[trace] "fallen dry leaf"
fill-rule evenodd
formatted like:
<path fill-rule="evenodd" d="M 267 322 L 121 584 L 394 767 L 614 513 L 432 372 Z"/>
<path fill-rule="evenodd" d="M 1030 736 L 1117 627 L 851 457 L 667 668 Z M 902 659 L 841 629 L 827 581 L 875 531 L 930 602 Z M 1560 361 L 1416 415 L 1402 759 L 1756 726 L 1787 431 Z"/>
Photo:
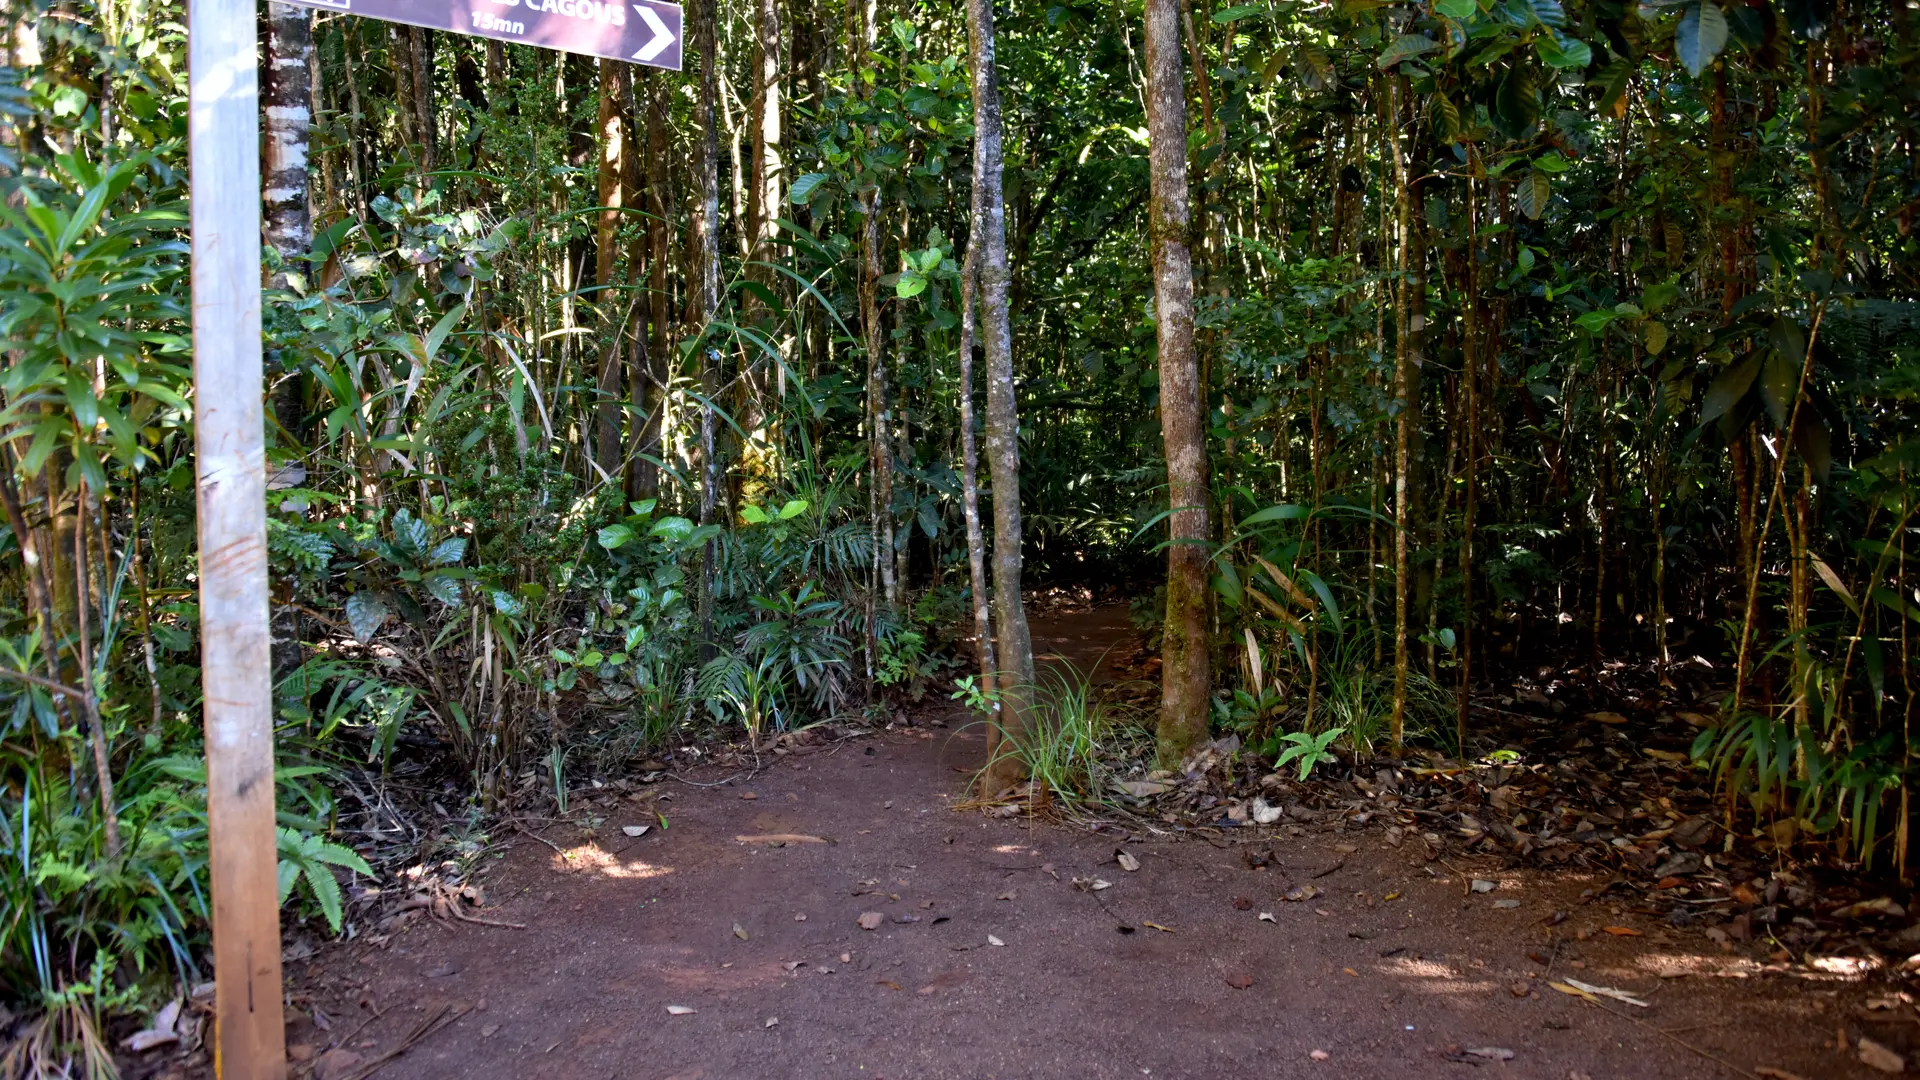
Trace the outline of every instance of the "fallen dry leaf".
<path fill-rule="evenodd" d="M 1623 725 L 1629 722 L 1627 717 L 1617 712 L 1607 711 L 1597 711 L 1586 714 L 1587 718 L 1604 724 L 1615 725 Z"/>
<path fill-rule="evenodd" d="M 1142 925 L 1148 928 L 1171 934 L 1176 932 L 1171 928 L 1153 921 L 1143 920 Z"/>
<path fill-rule="evenodd" d="M 1753 1071 L 1757 1076 L 1771 1080 L 1805 1080 L 1799 1075 L 1785 1070 L 1767 1066 L 1757 1066 Z"/>
<path fill-rule="evenodd" d="M 1316 1049 L 1310 1052 L 1309 1057 L 1315 1061 L 1326 1061 L 1330 1059 L 1330 1055 L 1326 1050 Z"/>
<path fill-rule="evenodd" d="M 491 1037 L 499 1031 L 501 1026 L 499 1023 L 485 1025 L 481 1030 L 482 1037 Z"/>
<path fill-rule="evenodd" d="M 1009 890 L 1000 894 L 996 899 L 1006 901 L 1014 901 L 1017 897 L 1017 890 Z"/>
<path fill-rule="evenodd" d="M 1509 1061 L 1515 1056 L 1514 1051 L 1499 1047 L 1479 1047 L 1465 1049 L 1464 1054 L 1488 1060 Z"/>
<path fill-rule="evenodd" d="M 990 946 L 1003 947 L 1006 943 L 996 936 L 989 934 L 987 937 L 987 941 Z"/>
<path fill-rule="evenodd" d="M 1863 1036 L 1859 1039 L 1857 1048 L 1859 1060 L 1871 1068 L 1884 1072 L 1897 1074 L 1906 1072 L 1906 1060 L 1904 1056 L 1888 1047 Z"/>
<path fill-rule="evenodd" d="M 679 1005 L 669 1005 L 665 1007 L 669 1014 L 673 1016 L 680 1016 L 693 1014 L 696 1010 L 690 1007 Z"/>
<path fill-rule="evenodd" d="M 1268 922 L 1277 923 L 1277 919 L 1273 913 L 1269 912 L 1261 912 L 1258 916 L 1258 920 Z"/>
<path fill-rule="evenodd" d="M 1345 967 L 1341 970 L 1347 975 L 1353 977 L 1358 977 L 1359 973 L 1357 970 L 1351 967 Z"/>
<path fill-rule="evenodd" d="M 1251 987 L 1254 981 L 1252 976 L 1248 974 L 1236 974 L 1223 977 L 1226 983 L 1236 989 L 1247 989 Z"/>
<path fill-rule="evenodd" d="M 736 922 L 732 928 L 732 934 L 740 940 L 745 941 L 749 940 L 749 935 L 747 930 Z"/>
<path fill-rule="evenodd" d="M 1637 929 L 1628 927 L 1610 926 L 1602 927 L 1603 932 L 1616 936 L 1629 936 L 1634 937 L 1643 936 L 1643 932 Z"/>
<path fill-rule="evenodd" d="M 864 912 L 858 916 L 856 922 L 861 929 L 869 931 L 877 930 L 883 923 L 885 919 L 884 914 L 879 912 Z"/>
<path fill-rule="evenodd" d="M 898 983 L 890 980 L 876 980 L 876 985 L 880 985 L 895 991 L 900 991 L 904 988 Z"/>
<path fill-rule="evenodd" d="M 643 836 L 651 829 L 651 825 L 628 825 L 622 827 L 622 831 L 626 836 L 635 838 Z"/>
<path fill-rule="evenodd" d="M 741 843 L 778 845 L 795 844 L 831 844 L 835 842 L 831 839 L 807 834 L 780 833 L 778 834 L 759 834 L 737 835 L 734 840 Z"/>
<path fill-rule="evenodd" d="M 1115 860 L 1125 871 L 1132 872 L 1139 870 L 1141 865 L 1140 861 L 1133 855 L 1123 850 L 1118 850 L 1115 854 Z"/>

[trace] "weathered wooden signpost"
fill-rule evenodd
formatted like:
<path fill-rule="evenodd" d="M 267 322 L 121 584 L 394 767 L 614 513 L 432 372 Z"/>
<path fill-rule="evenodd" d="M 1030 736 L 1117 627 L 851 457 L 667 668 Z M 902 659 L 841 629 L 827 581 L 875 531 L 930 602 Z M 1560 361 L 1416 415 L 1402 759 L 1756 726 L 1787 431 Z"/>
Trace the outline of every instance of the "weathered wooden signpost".
<path fill-rule="evenodd" d="M 278 910 L 271 693 L 261 317 L 261 197 L 255 0 L 189 0 L 192 288 L 204 711 L 216 993 L 215 1070 L 221 1080 L 281 1080 L 286 1074 Z M 684 47 L 681 6 L 639 0 L 291 0 L 305 6 L 679 71 Z"/>

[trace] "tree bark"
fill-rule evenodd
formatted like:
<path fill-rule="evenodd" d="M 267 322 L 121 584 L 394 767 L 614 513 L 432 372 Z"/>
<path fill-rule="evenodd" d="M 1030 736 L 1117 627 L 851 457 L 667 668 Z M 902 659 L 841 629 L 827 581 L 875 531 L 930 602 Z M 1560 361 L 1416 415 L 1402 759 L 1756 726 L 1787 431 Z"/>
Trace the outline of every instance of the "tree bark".
<path fill-rule="evenodd" d="M 1207 735 L 1211 677 L 1206 620 L 1207 542 L 1209 536 L 1208 475 L 1205 420 L 1193 326 L 1193 288 L 1187 172 L 1187 121 L 1182 68 L 1179 0 L 1145 0 L 1145 31 L 1150 183 L 1150 237 L 1155 284 L 1161 422 L 1167 464 L 1170 507 L 1166 608 L 1162 652 L 1162 705 L 1157 735 L 1160 766 L 1176 767 L 1191 747 Z"/>
<path fill-rule="evenodd" d="M 756 86 L 749 110 L 753 121 L 751 175 L 748 212 L 749 256 L 757 261 L 771 258 L 768 248 L 776 234 L 775 223 L 781 211 L 782 129 L 782 90 L 780 72 L 782 42 L 780 0 L 756 0 L 756 43 L 753 68 Z M 757 279 L 770 281 L 772 274 L 763 270 Z"/>
<path fill-rule="evenodd" d="M 697 283 L 691 283 L 690 330 L 698 336 L 717 314 L 719 303 L 719 204 L 717 102 L 718 94 L 716 0 L 696 0 L 693 30 L 700 67 L 700 84 L 694 113 L 699 130 L 695 164 L 701 199 L 693 224 L 693 245 L 697 253 Z M 703 398 L 700 435 L 703 478 L 700 493 L 700 523 L 712 522 L 717 469 L 714 459 L 715 417 L 711 403 L 718 388 L 713 350 L 701 340 L 700 355 L 692 358 L 699 372 Z M 706 642 L 711 636 L 711 593 L 714 544 L 708 542 L 703 562 L 699 612 L 702 629 L 703 661 L 711 658 Z"/>
<path fill-rule="evenodd" d="M 596 381 L 593 457 L 601 472 L 610 475 L 619 470 L 624 456 L 621 434 L 623 355 L 621 337 L 624 306 L 616 300 L 613 288 L 619 260 L 618 238 L 625 204 L 625 173 L 627 166 L 627 134 L 622 105 L 628 94 L 629 67 L 626 63 L 602 58 L 599 62 L 598 122 L 600 141 L 597 175 L 597 196 L 600 209 L 596 220 L 595 267 L 596 301 L 606 339 L 603 343 Z"/>
<path fill-rule="evenodd" d="M 312 248 L 309 153 L 313 103 L 311 9 L 269 2 L 265 67 L 261 88 L 262 128 L 263 238 L 280 257 L 281 267 L 270 274 L 269 286 L 285 289 L 296 281 L 304 288 L 312 279 L 304 258 Z M 297 438 L 303 415 L 300 374 L 275 365 L 270 404 L 277 425 Z"/>
<path fill-rule="evenodd" d="M 972 206 L 968 255 L 978 294 L 978 327 L 983 347 L 987 388 L 987 455 L 992 488 L 994 521 L 993 580 L 1001 713 L 990 739 L 1024 739 L 1032 722 L 1031 692 L 1035 678 L 1031 639 L 1022 594 L 1022 518 L 1017 414 L 1009 298 L 1012 277 L 1008 257 L 1003 174 L 1003 124 L 996 65 L 996 34 L 992 0 L 967 0 L 970 38 L 969 64 L 975 123 Z M 981 790 L 992 795 L 1022 777 L 1024 764 L 1003 746 L 991 755 Z"/>
<path fill-rule="evenodd" d="M 1413 600 L 1412 533 L 1416 526 L 1413 473 L 1419 424 L 1419 378 L 1424 356 L 1425 254 L 1418 203 L 1419 193 L 1408 178 L 1408 164 L 1399 132 L 1407 93 L 1403 77 L 1395 77 L 1390 148 L 1395 176 L 1397 224 L 1400 247 L 1400 282 L 1396 297 L 1398 330 L 1394 379 L 1395 422 L 1395 656 L 1391 738 L 1396 749 L 1403 745 L 1409 650 L 1409 608 Z"/>
<path fill-rule="evenodd" d="M 977 656 L 981 691 L 991 701 L 998 682 L 986 570 L 986 548 L 978 506 L 978 459 L 973 416 L 973 352 L 976 334 L 975 295 L 977 278 L 974 253 L 970 245 L 962 269 L 961 324 L 958 364 L 958 422 L 962 461 L 962 494 Z M 999 725 L 989 725 L 987 760 L 994 761 L 999 740 Z"/>
<path fill-rule="evenodd" d="M 263 237 L 287 264 L 311 250 L 312 232 L 309 198 L 309 152 L 312 115 L 312 79 L 309 67 L 312 55 L 311 8 L 269 2 L 266 64 L 261 87 L 262 119 Z M 269 281 L 276 287 L 287 286 L 287 267 L 283 266 Z M 294 271 L 304 274 L 305 266 L 294 266 Z"/>
<path fill-rule="evenodd" d="M 660 467 L 650 458 L 663 458 L 662 434 L 664 430 L 666 396 L 664 388 L 670 374 L 670 290 L 668 272 L 673 225 L 673 212 L 667 172 L 667 84 L 655 73 L 630 82 L 635 114 L 639 113 L 644 85 L 646 150 L 644 158 L 646 222 L 644 227 L 645 259 L 648 268 L 646 304 L 641 308 L 632 354 L 637 364 L 630 366 L 631 398 L 643 417 L 636 439 L 639 457 L 636 462 L 636 497 L 653 498 L 659 494 Z"/>
<path fill-rule="evenodd" d="M 411 82 L 411 97 L 416 115 L 422 156 L 421 163 L 424 170 L 430 172 L 437 168 L 437 127 L 433 85 L 433 38 L 431 30 L 410 26 L 406 28 L 409 55 L 409 71 Z"/>

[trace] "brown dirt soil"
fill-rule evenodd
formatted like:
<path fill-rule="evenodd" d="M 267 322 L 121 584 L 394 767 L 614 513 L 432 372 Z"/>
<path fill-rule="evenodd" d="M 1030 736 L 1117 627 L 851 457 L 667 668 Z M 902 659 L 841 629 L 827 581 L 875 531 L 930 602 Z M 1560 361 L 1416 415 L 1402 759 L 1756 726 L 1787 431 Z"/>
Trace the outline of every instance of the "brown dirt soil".
<path fill-rule="evenodd" d="M 1536 1078 L 1731 1078 L 1766 1066 L 1807 1078 L 1876 1076 L 1835 1040 L 1864 1033 L 1905 1052 L 1920 1030 L 1914 1010 L 1865 1011 L 1888 987 L 1770 970 L 1755 954 L 1723 952 L 1582 892 L 1605 883 L 1580 874 L 1510 871 L 1388 847 L 1380 831 L 1319 828 L 1271 837 L 1275 866 L 1249 870 L 1246 843 L 1111 832 L 953 810 L 985 743 L 951 712 L 942 726 L 881 734 L 786 756 L 750 779 L 713 772 L 704 788 L 662 781 L 662 799 L 610 814 L 593 835 L 562 825 L 543 834 L 561 853 L 524 835 L 485 876 L 489 918 L 527 924 L 518 930 L 416 919 L 380 945 L 351 942 L 290 965 L 295 1053 L 320 1077 L 353 1075 L 444 1005 L 467 1011 L 373 1074 L 388 1078 L 850 1078 L 1391 1077 L 1487 1074 Z M 1036 650 L 1088 667 L 1127 632 L 1122 607 L 1055 613 L 1035 621 Z M 1623 989 L 1651 1005 L 1598 1008 L 1548 987 L 1566 977 Z M 746 844 L 738 834 L 820 835 L 832 843 Z M 1322 890 L 1301 903 L 1279 898 L 1297 884 Z M 1498 881 L 1493 893 L 1468 893 L 1473 876 Z M 1096 876 L 1113 884 L 1094 893 L 1072 883 Z M 1511 1050 L 1507 1062 L 1471 1055 L 1480 1048 Z M 1139 858 L 1134 873 L 1115 863 L 1117 848 Z M 857 924 L 865 912 L 881 913 L 877 930 Z M 636 840 L 621 826 L 655 824 Z"/>

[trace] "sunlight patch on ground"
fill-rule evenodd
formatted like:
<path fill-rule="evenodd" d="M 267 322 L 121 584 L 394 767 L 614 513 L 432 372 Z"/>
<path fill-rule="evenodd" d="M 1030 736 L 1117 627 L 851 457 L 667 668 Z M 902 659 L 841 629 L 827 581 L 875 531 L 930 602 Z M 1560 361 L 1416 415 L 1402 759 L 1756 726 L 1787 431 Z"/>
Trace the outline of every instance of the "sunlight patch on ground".
<path fill-rule="evenodd" d="M 1468 979 L 1450 965 L 1430 960 L 1411 958 L 1398 958 L 1377 967 L 1385 974 L 1406 978 L 1421 980 L 1424 984 L 1421 988 L 1428 993 L 1455 995 L 1488 993 L 1495 989 L 1494 982 L 1482 979 Z"/>
<path fill-rule="evenodd" d="M 621 861 L 618 857 L 593 843 L 586 843 L 574 847 L 554 856 L 551 862 L 553 869 L 562 872 L 591 871 L 606 877 L 625 880 L 639 880 L 660 877 L 672 872 L 671 867 L 664 867 L 638 860 Z"/>
<path fill-rule="evenodd" d="M 1670 953 L 1649 953 L 1636 958 L 1633 965 L 1640 970 L 1634 974 L 1650 973 L 1665 978 L 1688 976 L 1745 978 L 1758 974 L 1763 970 L 1761 965 L 1749 958 L 1729 956 L 1721 957 L 1696 954 Z"/>
<path fill-rule="evenodd" d="M 1822 957 L 1808 957 L 1806 963 L 1811 972 L 1807 977 L 1822 981 L 1860 981 L 1882 966 L 1881 961 L 1867 957 L 1826 956 Z"/>

